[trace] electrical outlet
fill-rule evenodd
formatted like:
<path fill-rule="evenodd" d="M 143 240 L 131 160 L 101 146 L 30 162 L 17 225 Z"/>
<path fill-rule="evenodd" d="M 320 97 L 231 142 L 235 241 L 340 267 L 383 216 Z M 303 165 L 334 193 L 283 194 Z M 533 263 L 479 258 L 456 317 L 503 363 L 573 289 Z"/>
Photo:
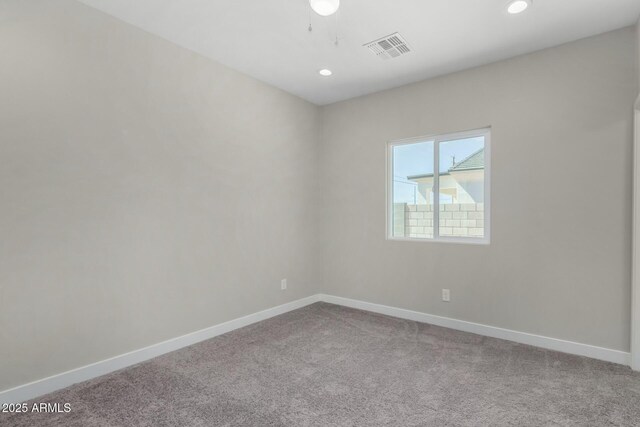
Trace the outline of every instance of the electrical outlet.
<path fill-rule="evenodd" d="M 286 290 L 287 288 L 287 279 L 282 279 L 281 282 L 281 290 Z"/>
<path fill-rule="evenodd" d="M 442 301 L 446 302 L 450 302 L 450 290 L 448 289 L 442 289 Z"/>

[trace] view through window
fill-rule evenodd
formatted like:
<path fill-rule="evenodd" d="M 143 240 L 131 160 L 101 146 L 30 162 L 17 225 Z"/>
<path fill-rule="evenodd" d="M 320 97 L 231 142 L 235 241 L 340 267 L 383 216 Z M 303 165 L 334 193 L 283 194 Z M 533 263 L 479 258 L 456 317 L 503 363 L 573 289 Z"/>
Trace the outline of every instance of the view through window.
<path fill-rule="evenodd" d="M 424 239 L 482 243 L 488 242 L 489 232 L 489 187 L 488 172 L 490 136 L 489 129 L 391 143 L 389 149 L 390 160 L 389 237 L 399 239 Z"/>

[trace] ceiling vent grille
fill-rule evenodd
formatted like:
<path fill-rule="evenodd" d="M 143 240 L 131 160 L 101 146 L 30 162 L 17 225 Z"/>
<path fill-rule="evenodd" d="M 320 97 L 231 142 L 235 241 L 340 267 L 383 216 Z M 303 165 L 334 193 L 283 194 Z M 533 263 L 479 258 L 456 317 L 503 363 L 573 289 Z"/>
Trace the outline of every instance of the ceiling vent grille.
<path fill-rule="evenodd" d="M 402 36 L 398 32 L 374 41 L 365 44 L 364 46 L 371 50 L 374 54 L 382 59 L 386 59 L 395 58 L 408 53 L 412 51 Z"/>

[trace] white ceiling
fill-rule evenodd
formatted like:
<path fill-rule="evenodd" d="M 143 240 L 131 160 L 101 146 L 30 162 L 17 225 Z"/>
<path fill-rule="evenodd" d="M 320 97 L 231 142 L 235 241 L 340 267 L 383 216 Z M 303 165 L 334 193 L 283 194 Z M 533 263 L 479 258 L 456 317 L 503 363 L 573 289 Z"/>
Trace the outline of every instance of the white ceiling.
<path fill-rule="evenodd" d="M 311 12 L 306 0 L 79 0 L 120 19 L 319 105 L 323 105 L 500 60 L 634 24 L 640 14 L 640 0 L 534 0 L 532 8 L 519 15 L 506 14 L 506 0 L 342 0 L 339 12 L 330 17 L 323 18 Z M 397 31 L 405 37 L 413 52 L 384 62 L 361 45 Z M 319 76 L 317 70 L 328 67 L 335 73 L 329 78 Z M 340 41 L 338 47 L 334 45 L 336 25 Z M 314 31 L 307 31 L 310 15 Z"/>

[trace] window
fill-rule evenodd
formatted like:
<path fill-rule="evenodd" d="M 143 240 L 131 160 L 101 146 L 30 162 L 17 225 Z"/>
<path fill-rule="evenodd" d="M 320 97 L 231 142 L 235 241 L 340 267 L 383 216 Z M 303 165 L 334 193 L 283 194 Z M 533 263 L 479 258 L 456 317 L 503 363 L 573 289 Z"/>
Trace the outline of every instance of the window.
<path fill-rule="evenodd" d="M 470 243 L 489 243 L 490 209 L 490 129 L 472 131 L 393 142 L 388 146 L 388 187 L 387 196 L 388 214 L 387 235 L 389 239 L 425 241 L 440 241 Z"/>

